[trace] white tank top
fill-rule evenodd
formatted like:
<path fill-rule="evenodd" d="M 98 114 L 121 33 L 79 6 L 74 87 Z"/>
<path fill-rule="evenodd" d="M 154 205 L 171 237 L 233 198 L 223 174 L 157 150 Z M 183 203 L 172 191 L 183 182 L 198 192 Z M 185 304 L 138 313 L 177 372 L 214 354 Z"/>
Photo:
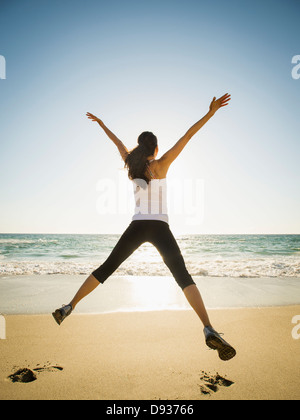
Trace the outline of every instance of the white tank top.
<path fill-rule="evenodd" d="M 135 213 L 132 220 L 157 220 L 162 221 L 168 223 L 169 221 L 167 207 L 167 195 L 166 178 L 160 179 L 155 179 L 155 178 L 149 167 L 148 168 L 152 179 L 148 183 L 144 180 L 139 178 L 133 179 L 134 192 L 135 204 Z"/>
<path fill-rule="evenodd" d="M 166 178 L 160 179 L 154 179 L 150 180 L 148 184 L 142 179 L 137 178 L 133 180 L 134 191 L 135 205 L 134 215 L 132 220 L 156 220 L 163 221 L 167 223 L 169 222 L 167 207 L 167 201 Z"/>

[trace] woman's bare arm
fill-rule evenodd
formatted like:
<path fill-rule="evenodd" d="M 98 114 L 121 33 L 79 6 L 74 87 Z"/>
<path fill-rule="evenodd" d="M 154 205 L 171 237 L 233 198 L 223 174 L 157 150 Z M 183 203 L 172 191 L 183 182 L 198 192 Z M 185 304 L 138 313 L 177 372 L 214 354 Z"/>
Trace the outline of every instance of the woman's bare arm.
<path fill-rule="evenodd" d="M 128 150 L 127 149 L 120 139 L 106 127 L 102 120 L 101 120 L 92 114 L 91 113 L 87 113 L 88 118 L 92 120 L 93 121 L 97 122 L 107 135 L 113 142 L 117 147 L 120 153 L 123 160 L 125 161 L 126 158 L 128 154 Z"/>
<path fill-rule="evenodd" d="M 164 170 L 164 172 L 168 169 L 171 164 L 178 156 L 182 151 L 191 138 L 200 130 L 215 113 L 218 109 L 222 107 L 227 105 L 230 99 L 231 99 L 229 94 L 226 94 L 216 100 L 216 97 L 214 97 L 210 105 L 208 113 L 201 119 L 196 123 L 176 142 L 174 146 L 165 153 L 158 161 L 159 166 Z"/>

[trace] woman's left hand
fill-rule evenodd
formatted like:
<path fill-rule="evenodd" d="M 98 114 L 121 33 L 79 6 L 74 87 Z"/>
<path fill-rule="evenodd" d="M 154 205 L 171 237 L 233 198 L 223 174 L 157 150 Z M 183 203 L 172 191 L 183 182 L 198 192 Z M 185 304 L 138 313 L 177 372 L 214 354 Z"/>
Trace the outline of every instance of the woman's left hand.
<path fill-rule="evenodd" d="M 92 120 L 93 121 L 100 123 L 102 122 L 99 118 L 92 114 L 88 112 L 86 114 L 88 118 Z"/>

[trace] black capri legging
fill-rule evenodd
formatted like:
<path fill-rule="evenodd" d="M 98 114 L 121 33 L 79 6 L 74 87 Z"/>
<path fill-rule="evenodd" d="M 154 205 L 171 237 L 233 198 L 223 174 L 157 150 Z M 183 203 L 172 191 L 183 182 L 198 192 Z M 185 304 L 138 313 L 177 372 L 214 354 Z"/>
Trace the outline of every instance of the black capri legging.
<path fill-rule="evenodd" d="M 101 283 L 103 283 L 139 246 L 148 241 L 155 246 L 180 287 L 183 289 L 188 286 L 195 284 L 191 276 L 186 269 L 185 263 L 178 245 L 167 223 L 162 221 L 152 220 L 139 220 L 132 221 L 119 240 L 109 256 L 103 264 L 92 273 L 95 278 Z"/>

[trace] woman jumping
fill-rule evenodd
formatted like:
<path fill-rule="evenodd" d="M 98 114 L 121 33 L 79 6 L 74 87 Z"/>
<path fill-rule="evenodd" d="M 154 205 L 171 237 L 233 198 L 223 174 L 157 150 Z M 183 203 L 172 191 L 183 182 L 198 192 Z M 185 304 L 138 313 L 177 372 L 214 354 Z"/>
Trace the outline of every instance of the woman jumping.
<path fill-rule="evenodd" d="M 178 156 L 189 141 L 214 114 L 220 108 L 227 105 L 231 99 L 228 93 L 218 99 L 214 97 L 210 105 L 208 113 L 194 125 L 160 159 L 156 159 L 158 148 L 156 136 L 150 132 L 143 132 L 138 138 L 138 145 L 129 152 L 124 145 L 105 125 L 100 119 L 87 112 L 88 118 L 98 123 L 117 147 L 128 171 L 128 175 L 134 184 L 135 204 L 135 213 L 129 226 L 122 235 L 106 261 L 90 274 L 69 304 L 58 309 L 52 314 L 59 326 L 66 317 L 70 315 L 80 301 L 102 283 L 143 243 L 149 242 L 155 246 L 190 304 L 204 325 L 204 333 L 207 346 L 217 351 L 221 360 L 229 360 L 236 355 L 235 349 L 222 338 L 219 333 L 214 330 L 209 319 L 206 309 L 199 291 L 187 269 L 179 247 L 169 227 L 166 203 L 166 178 L 170 165 Z"/>

